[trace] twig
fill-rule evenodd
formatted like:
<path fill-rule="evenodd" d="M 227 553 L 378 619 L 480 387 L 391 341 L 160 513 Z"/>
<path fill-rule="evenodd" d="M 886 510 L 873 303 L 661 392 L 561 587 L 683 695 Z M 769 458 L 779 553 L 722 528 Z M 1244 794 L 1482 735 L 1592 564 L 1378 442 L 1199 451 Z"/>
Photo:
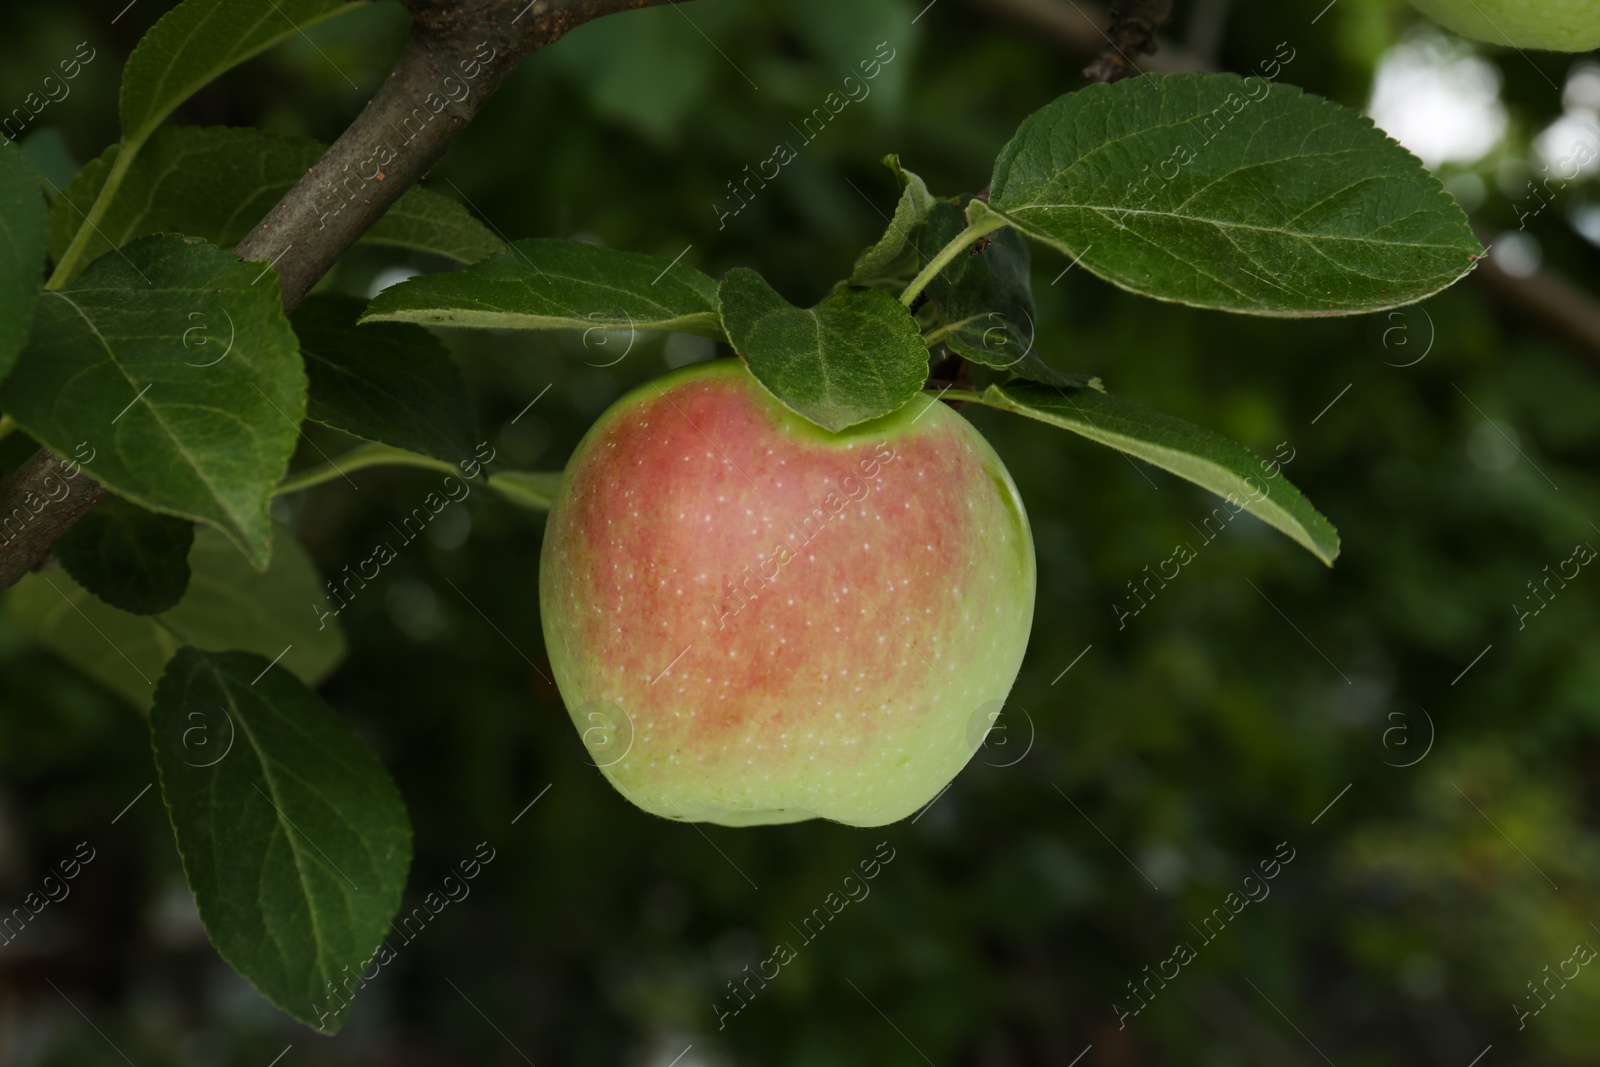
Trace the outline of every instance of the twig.
<path fill-rule="evenodd" d="M 1097 53 L 1106 46 L 1110 16 L 1105 7 L 1090 0 L 973 0 L 974 7 L 1016 20 L 1044 35 L 1074 53 L 1086 55 Z M 1146 69 L 1166 73 L 1190 70 L 1212 71 L 1216 69 L 1215 63 L 1157 37 L 1158 51 L 1140 65 Z"/>
<path fill-rule="evenodd" d="M 29 571 L 36 561 L 42 560 L 55 540 L 105 496 L 107 491 L 70 462 L 42 449 L 27 458 L 7 479 L 0 497 L 0 584 L 0 588 L 8 588 Z"/>
<path fill-rule="evenodd" d="M 682 0 L 407 0 L 414 23 L 406 49 L 375 96 L 324 156 L 234 250 L 243 260 L 271 263 L 277 271 L 285 311 L 292 310 L 342 255 L 407 191 L 426 175 L 520 61 L 577 26 L 608 14 Z M 108 493 L 84 474 L 62 483 L 54 473 L 59 461 L 49 451 L 39 450 L 0 483 L 0 524 L 16 519 L 0 537 L 0 592 L 9 587 L 45 558 L 56 538 Z M 48 506 L 36 512 L 40 500 L 49 500 Z"/>
<path fill-rule="evenodd" d="M 1106 32 L 1106 47 L 1097 60 L 1083 71 L 1088 83 L 1110 83 L 1133 74 L 1143 73 L 1135 57 L 1156 52 L 1155 34 L 1171 14 L 1172 0 L 1113 0 L 1110 25 Z"/>
<path fill-rule="evenodd" d="M 1563 275 L 1549 269 L 1541 269 L 1526 277 L 1514 276 L 1497 267 L 1491 255 L 1479 263 L 1472 275 L 1499 299 L 1531 322 L 1546 327 L 1566 340 L 1593 364 L 1600 365 L 1600 303 L 1585 290 Z"/>

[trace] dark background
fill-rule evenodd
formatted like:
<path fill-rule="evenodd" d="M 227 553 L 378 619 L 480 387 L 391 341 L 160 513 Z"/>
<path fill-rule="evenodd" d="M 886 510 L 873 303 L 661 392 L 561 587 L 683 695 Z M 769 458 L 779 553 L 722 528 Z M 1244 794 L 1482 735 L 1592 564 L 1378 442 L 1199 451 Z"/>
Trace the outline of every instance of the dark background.
<path fill-rule="evenodd" d="M 484 873 L 360 996 L 344 1033 L 324 1039 L 278 1013 L 214 955 L 195 916 L 156 790 L 109 822 L 155 776 L 143 717 L 0 621 L 0 900 L 7 908 L 84 839 L 99 855 L 24 941 L 0 952 L 0 1064 L 206 1065 L 329 1064 L 638 1064 L 725 1064 L 1498 1065 L 1600 1063 L 1600 974 L 1588 967 L 1520 1031 L 1515 1005 L 1582 942 L 1600 947 L 1596 766 L 1600 746 L 1600 574 L 1588 568 L 1521 630 L 1512 604 L 1582 541 L 1600 546 L 1600 349 L 1552 328 L 1483 269 L 1451 291 L 1396 316 L 1296 321 L 1242 319 L 1124 295 L 1044 251 L 1036 253 L 1040 351 L 1059 368 L 1100 373 L 1112 390 L 1241 439 L 1266 456 L 1288 441 L 1291 477 L 1342 531 L 1345 552 L 1332 571 L 1249 516 L 1237 520 L 1121 631 L 1111 607 L 1128 581 L 1166 557 L 1215 502 L 1190 485 L 1041 424 L 970 410 L 1020 484 L 1037 536 L 1040 593 L 1032 642 L 999 736 L 921 819 L 871 831 L 820 823 L 740 830 L 671 824 L 634 810 L 589 766 L 556 694 L 526 662 L 544 663 L 536 604 L 541 517 L 477 492 L 343 614 L 352 653 L 321 691 L 378 751 L 403 791 L 417 835 L 408 909 L 484 840 L 498 851 Z M 1010 9 L 1073 15 L 1070 1 L 992 2 L 893 0 L 701 1 L 592 23 L 523 65 L 431 178 L 508 236 L 575 236 L 684 260 L 712 274 L 749 264 L 797 304 L 817 299 L 881 230 L 895 190 L 878 157 L 894 151 L 943 195 L 976 190 L 1018 120 L 1076 84 L 1093 49 Z M 449 336 L 472 387 L 483 433 L 513 467 L 557 470 L 592 419 L 625 388 L 706 352 L 696 338 L 644 339 L 614 368 L 573 334 Z M 182 108 L 174 120 L 336 136 L 378 84 L 404 37 L 403 12 L 383 4 L 313 29 L 230 74 Z M 1297 54 L 1283 79 L 1361 108 L 1381 55 L 1422 20 L 1381 0 L 1300 3 L 1180 0 L 1169 38 L 1218 68 L 1249 72 L 1287 41 Z M 115 138 L 120 63 L 166 2 L 113 3 L 8 4 L 0 20 L 0 101 L 20 101 L 47 67 L 87 39 L 99 55 L 43 115 L 30 150 L 64 179 Z M 1562 111 L 1559 88 L 1582 58 L 1484 49 L 1503 76 L 1510 133 L 1473 171 L 1485 192 L 1471 213 L 1487 239 L 1511 229 L 1533 137 Z M 372 469 L 292 498 L 287 518 L 326 573 L 355 560 L 437 481 L 429 472 Z M 863 103 L 853 104 L 724 229 L 712 204 L 883 40 L 897 51 Z M 712 1001 L 887 840 L 896 858 L 744 1012 L 719 1029 Z M 1596 194 L 1578 184 L 1528 224 L 1545 266 L 1593 292 L 1600 255 L 1572 226 Z M 1284 841 L 1295 858 L 1213 943 L 1192 928 Z M 1199 955 L 1121 1031 L 1112 1003 L 1186 939 Z M 441 266 L 358 249 L 327 284 L 364 295 L 380 270 Z"/>

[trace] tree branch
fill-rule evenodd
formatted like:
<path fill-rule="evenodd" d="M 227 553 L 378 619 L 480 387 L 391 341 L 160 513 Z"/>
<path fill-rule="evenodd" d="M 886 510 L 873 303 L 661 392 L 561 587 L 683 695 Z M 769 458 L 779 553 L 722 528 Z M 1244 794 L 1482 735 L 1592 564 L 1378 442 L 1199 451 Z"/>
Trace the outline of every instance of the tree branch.
<path fill-rule="evenodd" d="M 1600 303 L 1584 289 L 1565 276 L 1550 269 L 1540 269 L 1530 276 L 1520 277 L 1508 274 L 1498 266 L 1491 255 L 1480 261 L 1471 279 L 1485 286 L 1498 298 L 1518 313 L 1562 338 L 1592 363 L 1600 364 Z"/>
<path fill-rule="evenodd" d="M 8 588 L 28 572 L 35 559 L 42 558 L 56 539 L 108 494 L 106 489 L 81 472 L 77 465 L 41 448 L 23 462 L 6 480 L 0 491 L 0 589 Z"/>
<path fill-rule="evenodd" d="M 1107 46 L 1098 59 L 1084 70 L 1085 81 L 1110 83 L 1132 74 L 1142 73 L 1135 58 L 1156 51 L 1155 34 L 1171 14 L 1172 0 L 1114 0 L 1111 10 L 1111 23 L 1105 35 Z"/>
<path fill-rule="evenodd" d="M 1105 47 L 1111 18 L 1105 8 L 1087 0 L 981 0 L 974 0 L 975 6 L 1013 19 L 1039 31 L 1075 53 L 1092 54 Z M 1143 65 L 1146 69 L 1169 73 L 1188 70 L 1215 70 L 1215 63 L 1158 39 L 1158 51 Z"/>
<path fill-rule="evenodd" d="M 243 260 L 271 262 L 277 272 L 285 310 L 292 310 L 335 263 L 379 218 L 438 162 L 478 111 L 522 59 L 579 25 L 608 14 L 682 0 L 406 0 L 414 21 L 406 49 L 374 97 L 323 157 L 234 250 Z M 0 483 L 0 592 L 11 586 L 46 557 L 55 540 L 108 492 L 83 473 L 66 480 L 55 473 L 68 464 L 42 448 Z"/>

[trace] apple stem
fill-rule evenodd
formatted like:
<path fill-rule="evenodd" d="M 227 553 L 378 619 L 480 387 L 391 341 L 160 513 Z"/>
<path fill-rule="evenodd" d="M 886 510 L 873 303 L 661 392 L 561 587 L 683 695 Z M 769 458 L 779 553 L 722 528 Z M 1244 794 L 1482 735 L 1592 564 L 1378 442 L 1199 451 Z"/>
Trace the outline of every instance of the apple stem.
<path fill-rule="evenodd" d="M 964 249 L 985 235 L 1006 225 L 1006 219 L 998 214 L 987 213 L 977 221 L 971 223 L 936 254 L 923 269 L 908 285 L 900 297 L 900 302 L 909 308 L 915 299 L 940 271 L 946 266 Z"/>

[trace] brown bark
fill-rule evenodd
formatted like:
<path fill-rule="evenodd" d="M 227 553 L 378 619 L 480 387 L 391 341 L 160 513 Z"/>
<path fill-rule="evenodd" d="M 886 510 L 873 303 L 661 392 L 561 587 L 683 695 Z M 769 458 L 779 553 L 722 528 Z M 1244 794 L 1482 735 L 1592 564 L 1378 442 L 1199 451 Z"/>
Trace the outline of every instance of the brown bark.
<path fill-rule="evenodd" d="M 105 496 L 108 491 L 79 470 L 78 463 L 62 459 L 42 448 L 29 457 L 6 481 L 6 491 L 0 495 L 0 588 L 7 588 L 24 576 L 37 560 L 41 560 L 55 540 Z"/>
<path fill-rule="evenodd" d="M 1156 33 L 1171 14 L 1172 0 L 1113 0 L 1110 25 L 1105 33 L 1106 48 L 1095 62 L 1085 69 L 1084 76 L 1089 83 L 1115 81 L 1133 74 L 1143 73 L 1137 62 L 1137 57 L 1154 52 Z"/>

